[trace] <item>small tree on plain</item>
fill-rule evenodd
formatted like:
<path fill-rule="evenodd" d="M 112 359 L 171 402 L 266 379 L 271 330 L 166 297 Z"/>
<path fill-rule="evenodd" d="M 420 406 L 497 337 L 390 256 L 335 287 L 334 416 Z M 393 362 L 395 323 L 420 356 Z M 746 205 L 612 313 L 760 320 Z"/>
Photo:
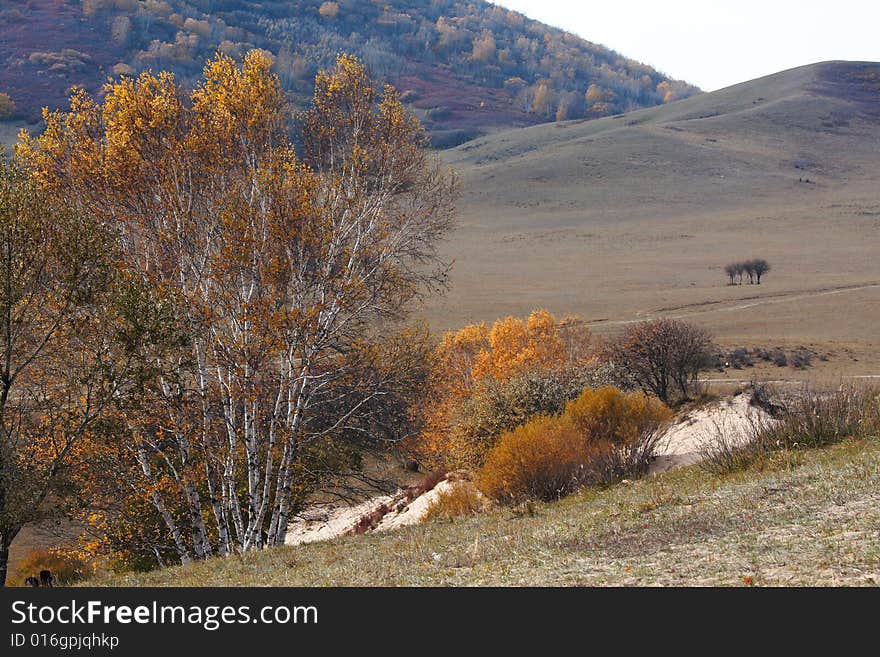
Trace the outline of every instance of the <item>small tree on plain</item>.
<path fill-rule="evenodd" d="M 743 263 L 743 268 L 748 277 L 750 285 L 755 283 L 755 276 L 754 261 L 750 260 Z"/>
<path fill-rule="evenodd" d="M 765 259 L 755 259 L 749 262 L 750 264 L 756 280 L 756 283 L 760 285 L 762 276 L 771 270 L 771 266 Z"/>
<path fill-rule="evenodd" d="M 730 285 L 735 285 L 736 282 L 737 270 L 738 265 L 735 263 L 731 263 L 726 266 L 724 270 L 728 276 Z"/>

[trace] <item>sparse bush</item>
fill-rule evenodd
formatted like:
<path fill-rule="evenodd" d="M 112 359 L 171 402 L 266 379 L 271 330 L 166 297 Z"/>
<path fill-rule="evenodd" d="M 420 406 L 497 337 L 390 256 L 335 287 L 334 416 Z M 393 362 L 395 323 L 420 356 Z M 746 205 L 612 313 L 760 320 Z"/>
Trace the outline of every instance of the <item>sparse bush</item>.
<path fill-rule="evenodd" d="M 811 367 L 814 357 L 819 357 L 822 361 L 827 361 L 828 357 L 824 355 L 819 355 L 815 352 L 805 347 L 801 347 L 791 352 L 786 352 L 782 347 L 776 347 L 772 349 L 757 348 L 752 352 L 756 358 L 773 364 L 779 367 L 785 367 L 790 365 L 797 369 L 805 369 Z"/>
<path fill-rule="evenodd" d="M 805 388 L 779 408 L 774 405 L 777 417 L 771 420 L 753 420 L 744 435 L 736 435 L 722 427 L 717 427 L 714 433 L 701 447 L 701 467 L 716 474 L 738 471 L 764 461 L 771 453 L 781 451 L 786 452 L 828 446 L 849 438 L 862 439 L 877 439 L 880 435 L 880 391 L 873 389 L 861 389 L 854 386 L 844 386 L 834 391 L 818 393 Z"/>
<path fill-rule="evenodd" d="M 725 361 L 727 366 L 737 369 L 741 369 L 754 366 L 754 361 L 748 349 L 744 348 L 739 348 L 727 354 Z"/>
<path fill-rule="evenodd" d="M 753 380 L 751 384 L 751 393 L 749 401 L 750 406 L 761 408 L 772 415 L 776 415 L 781 408 L 773 402 L 771 395 L 771 391 L 766 383 Z"/>
<path fill-rule="evenodd" d="M 803 349 L 799 349 L 792 354 L 790 360 L 790 365 L 796 369 L 808 369 L 812 364 L 812 354 L 809 350 Z"/>
<path fill-rule="evenodd" d="M 775 348 L 770 353 L 770 361 L 775 365 L 779 367 L 786 367 L 788 364 L 788 359 L 785 351 L 779 348 Z"/>
<path fill-rule="evenodd" d="M 644 473 L 653 457 L 660 429 L 671 417 L 671 413 L 663 404 L 640 393 L 625 394 L 615 388 L 607 387 L 597 390 L 586 390 L 577 400 L 570 402 L 561 416 L 541 416 L 503 435 L 494 449 L 489 453 L 477 479 L 477 487 L 491 498 L 506 504 L 515 504 L 529 499 L 552 500 L 565 495 L 586 484 L 608 483 L 622 477 L 638 476 Z"/>
<path fill-rule="evenodd" d="M 453 483 L 449 489 L 439 493 L 437 500 L 428 508 L 422 522 L 430 522 L 440 519 L 449 519 L 462 516 L 474 515 L 482 512 L 488 507 L 488 500 L 477 488 L 472 482 L 461 480 Z"/>
<path fill-rule="evenodd" d="M 32 576 L 39 578 L 39 573 L 43 570 L 50 570 L 57 586 L 67 586 L 77 583 L 92 574 L 92 568 L 80 557 L 72 552 L 60 550 L 32 550 L 19 563 L 12 575 L 7 581 L 8 585 L 15 586 L 24 586 L 27 577 Z"/>

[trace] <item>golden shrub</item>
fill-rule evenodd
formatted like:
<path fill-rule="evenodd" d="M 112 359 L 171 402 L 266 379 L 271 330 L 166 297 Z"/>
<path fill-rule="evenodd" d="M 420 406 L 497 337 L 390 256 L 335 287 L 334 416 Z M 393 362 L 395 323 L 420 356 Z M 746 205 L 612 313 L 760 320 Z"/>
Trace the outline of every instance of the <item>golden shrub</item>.
<path fill-rule="evenodd" d="M 26 578 L 33 576 L 38 578 L 41 570 L 47 570 L 51 572 L 56 585 L 64 586 L 73 584 L 86 578 L 92 574 L 92 568 L 78 555 L 70 551 L 55 549 L 46 550 L 36 549 L 30 552 L 20 561 L 15 570 L 8 579 L 8 586 L 24 586 Z"/>
<path fill-rule="evenodd" d="M 496 446 L 490 451 L 484 464 L 477 475 L 476 482 L 479 489 L 490 498 L 503 503 L 513 504 L 529 499 L 552 500 L 563 496 L 582 486 L 588 473 L 586 466 L 596 455 L 591 447 L 568 417 L 541 416 L 503 435 Z"/>
<path fill-rule="evenodd" d="M 592 442 L 607 441 L 615 445 L 628 445 L 638 440 L 648 432 L 655 431 L 672 417 L 671 411 L 661 402 L 640 392 L 624 393 L 611 385 L 595 390 L 586 389 L 580 397 L 567 405 L 565 412 L 579 430 Z"/>
<path fill-rule="evenodd" d="M 569 403 L 561 416 L 541 416 L 501 436 L 497 444 L 489 453 L 476 481 L 479 489 L 492 499 L 509 504 L 531 499 L 550 500 L 563 496 L 586 484 L 606 483 L 622 477 L 637 476 L 645 473 L 653 457 L 660 431 L 672 414 L 663 404 L 640 393 L 625 394 L 613 387 L 606 387 L 596 390 L 585 390 L 579 398 Z"/>

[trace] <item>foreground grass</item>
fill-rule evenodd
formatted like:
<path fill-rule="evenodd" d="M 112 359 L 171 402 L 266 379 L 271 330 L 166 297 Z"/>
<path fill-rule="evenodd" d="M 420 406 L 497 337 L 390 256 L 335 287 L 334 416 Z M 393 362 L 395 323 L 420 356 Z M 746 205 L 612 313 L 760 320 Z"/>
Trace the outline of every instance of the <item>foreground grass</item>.
<path fill-rule="evenodd" d="M 520 512 L 502 510 L 479 516 L 409 528 L 391 533 L 342 538 L 331 542 L 284 548 L 143 574 L 107 575 L 86 584 L 112 586 L 198 586 L 563 585 L 880 585 L 880 441 L 849 441 L 825 449 L 774 453 L 761 467 L 721 476 L 708 474 L 694 466 L 599 491 L 587 491 L 552 504 L 539 504 Z"/>

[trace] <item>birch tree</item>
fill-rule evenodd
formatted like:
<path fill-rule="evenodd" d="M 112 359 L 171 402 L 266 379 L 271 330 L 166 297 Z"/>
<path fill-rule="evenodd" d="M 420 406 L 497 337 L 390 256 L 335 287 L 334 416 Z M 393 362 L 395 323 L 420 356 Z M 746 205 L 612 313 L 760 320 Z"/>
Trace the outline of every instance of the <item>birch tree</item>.
<path fill-rule="evenodd" d="M 299 158 L 288 136 L 290 112 L 268 58 L 252 51 L 240 65 L 221 54 L 206 65 L 203 82 L 187 96 L 170 74 L 143 74 L 107 84 L 103 104 L 77 91 L 67 112 L 46 113 L 46 131 L 39 138 L 25 138 L 19 150 L 44 187 L 59 195 L 78 198 L 117 229 L 126 268 L 170 301 L 188 336 L 187 349 L 149 356 L 160 373 L 137 413 L 128 414 L 126 453 L 138 480 L 131 482 L 161 517 L 180 562 L 281 544 L 302 490 L 303 464 L 317 444 L 356 426 L 387 390 L 388 380 L 364 378 L 375 385 L 351 385 L 362 374 L 371 331 L 378 321 L 401 318 L 413 299 L 444 284 L 446 270 L 434 248 L 453 221 L 454 181 L 426 154 L 424 130 L 389 86 L 380 92 L 358 59 L 342 55 L 333 70 L 318 75 L 312 108 L 301 118 L 303 153 Z"/>

